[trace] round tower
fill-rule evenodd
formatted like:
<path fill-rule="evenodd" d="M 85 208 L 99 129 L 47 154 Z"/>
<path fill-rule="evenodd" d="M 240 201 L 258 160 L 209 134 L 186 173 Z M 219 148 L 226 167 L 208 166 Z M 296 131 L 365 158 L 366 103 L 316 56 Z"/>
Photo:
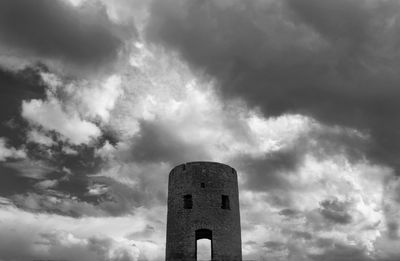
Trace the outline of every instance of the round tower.
<path fill-rule="evenodd" d="M 238 261 L 242 260 L 241 248 L 241 234 L 239 204 L 238 186 L 236 170 L 228 165 L 212 162 L 191 162 L 185 164 L 179 165 L 172 169 L 169 175 L 168 196 L 167 234 L 166 245 L 166 261 L 192 261 L 197 260 L 197 240 L 206 238 L 211 240 L 211 252 L 212 260 L 225 261 Z"/>

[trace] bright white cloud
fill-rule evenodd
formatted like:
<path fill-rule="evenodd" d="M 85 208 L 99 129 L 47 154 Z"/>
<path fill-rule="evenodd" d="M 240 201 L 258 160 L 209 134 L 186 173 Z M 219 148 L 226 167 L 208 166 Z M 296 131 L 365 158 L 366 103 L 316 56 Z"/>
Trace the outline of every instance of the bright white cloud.
<path fill-rule="evenodd" d="M 22 108 L 22 116 L 34 125 L 40 126 L 46 130 L 51 130 L 61 134 L 61 138 L 67 140 L 74 145 L 87 144 L 92 140 L 101 135 L 101 130 L 92 121 L 96 120 L 102 124 L 106 124 L 115 105 L 118 99 L 123 93 L 121 86 L 121 77 L 117 75 L 112 75 L 102 80 L 64 82 L 55 74 L 44 72 L 41 75 L 42 79 L 47 85 L 47 99 L 43 100 L 35 100 L 23 101 Z M 49 137 L 36 130 L 31 130 L 28 134 L 28 140 L 45 145 L 51 145 L 52 143 Z"/>
<path fill-rule="evenodd" d="M 255 258 L 262 253 L 267 257 L 288 260 L 292 250 L 300 248 L 305 256 L 309 254 L 322 254 L 325 250 L 325 246 L 319 246 L 318 240 L 322 239 L 331 240 L 337 244 L 350 245 L 365 249 L 372 255 L 376 255 L 375 242 L 382 237 L 386 230 L 385 219 L 385 210 L 382 204 L 384 198 L 385 180 L 392 175 L 392 170 L 388 168 L 371 164 L 365 161 L 354 163 L 349 162 L 344 155 L 338 155 L 321 159 L 313 156 L 309 151 L 299 169 L 289 174 L 282 173 L 287 179 L 287 186 L 291 189 L 275 192 L 271 191 L 257 192 L 246 190 L 241 190 L 241 206 L 243 233 L 243 242 L 254 242 L 254 244 L 244 244 L 243 253 L 249 258 Z M 321 213 L 321 203 L 328 199 L 335 199 L 341 202 L 349 202 L 345 210 L 351 218 L 348 223 L 335 223 L 324 217 Z M 285 249 L 290 251 L 273 250 L 264 247 L 264 243 L 269 241 L 284 242 Z M 287 193 L 291 196 L 286 206 L 277 204 L 275 200 L 277 193 Z M 288 212 L 280 212 L 286 208 Z"/>
<path fill-rule="evenodd" d="M 64 0 L 70 3 L 74 6 L 77 7 L 81 5 L 83 4 L 81 3 L 83 3 L 87 0 Z"/>
<path fill-rule="evenodd" d="M 300 136 L 310 131 L 316 123 L 310 118 L 299 115 L 284 115 L 280 117 L 266 119 L 257 112 L 246 107 L 241 101 L 235 100 L 224 102 L 220 99 L 214 89 L 213 81 L 198 80 L 195 74 L 173 54 L 164 52 L 163 50 L 147 46 L 142 43 L 135 43 L 139 46 L 131 55 L 131 64 L 133 68 L 128 68 L 122 79 L 123 96 L 119 99 L 111 113 L 109 125 L 119 134 L 119 138 L 125 143 L 140 132 L 140 121 L 154 122 L 184 144 L 205 150 L 208 155 L 207 160 L 226 161 L 239 153 L 259 155 L 274 151 L 289 146 Z M 121 143 L 119 148 L 124 148 Z"/>
<path fill-rule="evenodd" d="M 22 116 L 30 122 L 36 125 L 38 125 L 48 130 L 53 130 L 59 133 L 69 141 L 74 144 L 81 144 L 90 142 L 92 138 L 98 137 L 101 133 L 100 129 L 94 124 L 88 121 L 82 120 L 76 112 L 66 113 L 57 99 L 51 99 L 47 101 L 38 100 L 36 99 L 28 101 L 23 101 L 22 106 Z"/>
<path fill-rule="evenodd" d="M 121 87 L 121 77 L 117 75 L 112 75 L 101 82 L 94 81 L 93 83 L 85 82 L 74 82 L 61 87 L 59 85 L 59 90 L 65 93 L 70 97 L 65 101 L 71 105 L 76 105 L 76 110 L 82 115 L 88 118 L 92 118 L 99 117 L 104 122 L 108 122 L 110 116 L 110 112 L 114 107 L 119 97 L 123 94 L 123 90 Z"/>

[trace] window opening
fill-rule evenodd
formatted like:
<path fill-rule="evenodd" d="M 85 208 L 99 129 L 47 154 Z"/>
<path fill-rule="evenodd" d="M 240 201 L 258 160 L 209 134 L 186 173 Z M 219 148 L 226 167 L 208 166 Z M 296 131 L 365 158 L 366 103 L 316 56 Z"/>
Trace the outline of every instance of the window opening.
<path fill-rule="evenodd" d="M 184 209 L 192 209 L 193 203 L 192 199 L 192 195 L 188 194 L 189 195 L 186 195 L 182 198 L 184 198 Z"/>
<path fill-rule="evenodd" d="M 230 209 L 230 207 L 229 196 L 227 195 L 222 195 L 222 201 L 221 208 L 224 209 Z"/>
<path fill-rule="evenodd" d="M 205 183 L 201 183 L 201 188 L 205 188 Z"/>

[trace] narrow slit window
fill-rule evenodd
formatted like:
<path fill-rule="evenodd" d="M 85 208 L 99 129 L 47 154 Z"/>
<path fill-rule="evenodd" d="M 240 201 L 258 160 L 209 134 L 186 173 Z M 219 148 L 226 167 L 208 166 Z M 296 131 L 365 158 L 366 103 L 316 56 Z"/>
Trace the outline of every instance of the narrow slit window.
<path fill-rule="evenodd" d="M 221 208 L 224 209 L 228 209 L 229 211 L 230 207 L 229 196 L 227 195 L 222 195 L 222 201 Z"/>
<path fill-rule="evenodd" d="M 201 188 L 205 188 L 205 183 L 201 183 Z"/>
<path fill-rule="evenodd" d="M 192 199 L 192 195 L 188 194 L 189 195 L 186 195 L 182 198 L 184 198 L 184 209 L 192 209 L 193 203 Z"/>

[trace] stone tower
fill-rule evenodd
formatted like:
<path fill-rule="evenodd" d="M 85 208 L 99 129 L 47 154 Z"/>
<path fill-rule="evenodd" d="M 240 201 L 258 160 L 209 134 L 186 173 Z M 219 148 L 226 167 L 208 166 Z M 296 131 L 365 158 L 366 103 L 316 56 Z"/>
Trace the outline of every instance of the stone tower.
<path fill-rule="evenodd" d="M 241 234 L 239 204 L 237 174 L 235 169 L 227 165 L 213 162 L 191 162 L 185 164 L 179 165 L 172 169 L 169 175 L 168 198 L 167 234 L 166 247 L 166 261 L 192 261 L 197 260 L 197 240 L 206 238 L 211 240 L 211 252 L 212 260 L 225 261 L 242 261 L 241 244 Z"/>

